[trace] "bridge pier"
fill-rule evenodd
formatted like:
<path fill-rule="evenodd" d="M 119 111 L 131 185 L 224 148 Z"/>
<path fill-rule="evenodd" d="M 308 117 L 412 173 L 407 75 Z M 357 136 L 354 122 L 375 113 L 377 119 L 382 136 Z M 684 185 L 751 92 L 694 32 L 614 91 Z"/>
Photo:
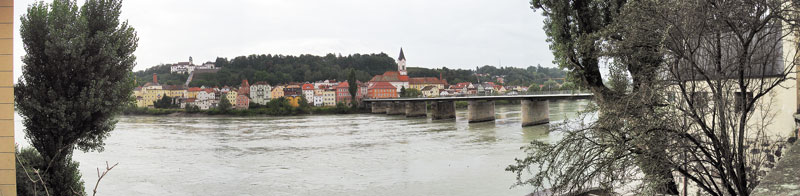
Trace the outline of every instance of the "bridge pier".
<path fill-rule="evenodd" d="M 371 109 L 371 113 L 374 114 L 381 114 L 386 113 L 386 103 L 380 102 L 372 102 L 370 103 Z"/>
<path fill-rule="evenodd" d="M 521 100 L 522 125 L 523 127 L 530 126 L 540 125 L 549 123 L 549 102 L 546 100 L 539 101 L 529 100 Z"/>
<path fill-rule="evenodd" d="M 470 100 L 468 106 L 468 122 L 473 123 L 491 121 L 495 120 L 495 102 L 492 100 Z"/>
<path fill-rule="evenodd" d="M 405 113 L 406 117 L 416 117 L 427 116 L 427 111 L 426 102 L 422 101 L 410 101 L 405 103 Z"/>
<path fill-rule="evenodd" d="M 399 101 L 394 101 L 392 102 L 387 102 L 388 107 L 387 105 L 386 114 L 389 115 L 398 115 L 405 114 L 405 105 L 403 102 Z"/>
<path fill-rule="evenodd" d="M 432 120 L 449 119 L 454 119 L 455 117 L 455 102 L 453 101 L 436 101 L 432 102 Z"/>

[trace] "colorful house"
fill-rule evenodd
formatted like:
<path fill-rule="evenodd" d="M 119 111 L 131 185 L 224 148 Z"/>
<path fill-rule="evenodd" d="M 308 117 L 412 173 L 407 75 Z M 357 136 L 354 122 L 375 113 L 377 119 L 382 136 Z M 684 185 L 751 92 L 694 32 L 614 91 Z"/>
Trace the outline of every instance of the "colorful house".
<path fill-rule="evenodd" d="M 336 104 L 336 91 L 333 89 L 327 89 L 322 93 L 323 105 L 324 106 L 335 106 Z"/>
<path fill-rule="evenodd" d="M 292 84 L 288 85 L 283 89 L 284 93 L 283 97 L 284 96 L 302 96 L 302 89 L 300 85 L 295 84 Z"/>
<path fill-rule="evenodd" d="M 236 106 L 238 94 L 236 90 L 232 90 L 225 94 L 225 95 L 227 99 L 230 103 L 232 106 Z"/>
<path fill-rule="evenodd" d="M 267 104 L 270 100 L 272 88 L 270 85 L 265 82 L 257 82 L 250 86 L 250 97 L 252 102 L 263 105 Z"/>
<path fill-rule="evenodd" d="M 337 103 L 341 103 L 350 104 L 352 99 L 352 97 L 350 93 L 349 92 L 349 83 L 346 81 L 340 83 L 334 88 L 336 92 L 336 98 L 335 98 Z"/>
<path fill-rule="evenodd" d="M 398 97 L 398 92 L 395 86 L 388 82 L 376 82 L 371 84 L 368 88 L 368 97 L 372 99 L 390 98 L 394 98 Z"/>
<path fill-rule="evenodd" d="M 243 80 L 241 85 L 240 86 L 238 90 L 238 94 L 241 95 L 249 96 L 250 92 L 250 86 L 248 82 L 248 80 L 244 79 L 246 80 Z"/>
<path fill-rule="evenodd" d="M 313 103 L 314 91 L 314 85 L 309 83 L 307 83 L 302 85 L 302 90 L 303 96 L 308 100 L 306 101 L 310 104 Z"/>
<path fill-rule="evenodd" d="M 425 86 L 421 91 L 422 95 L 425 97 L 438 97 L 439 95 L 439 87 L 437 86 Z"/>
<path fill-rule="evenodd" d="M 282 97 L 284 97 L 284 89 L 285 87 L 281 85 L 277 85 L 272 88 L 270 99 L 276 99 Z"/>
<path fill-rule="evenodd" d="M 418 77 L 414 78 L 410 78 L 409 80 L 409 84 L 410 88 L 421 90 L 426 87 L 429 86 L 435 86 L 439 89 L 444 89 L 447 84 L 446 80 L 443 80 L 439 78 L 431 77 Z"/>
<path fill-rule="evenodd" d="M 300 99 L 301 101 L 301 96 L 288 96 L 284 97 L 286 98 L 290 106 L 295 107 L 299 107 Z"/>
<path fill-rule="evenodd" d="M 249 109 L 249 106 L 250 100 L 248 96 L 241 94 L 239 94 L 236 98 L 236 103 L 235 108 L 238 109 L 242 110 L 245 109 Z"/>

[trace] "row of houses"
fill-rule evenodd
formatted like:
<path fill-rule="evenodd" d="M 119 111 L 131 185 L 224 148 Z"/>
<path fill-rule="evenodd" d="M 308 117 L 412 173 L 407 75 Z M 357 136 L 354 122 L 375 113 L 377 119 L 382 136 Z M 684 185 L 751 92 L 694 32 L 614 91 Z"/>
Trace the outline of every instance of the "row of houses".
<path fill-rule="evenodd" d="M 309 104 L 315 106 L 334 106 L 339 103 L 350 104 L 353 98 L 349 91 L 351 85 L 356 85 L 356 101 L 363 99 L 399 98 L 403 89 L 418 89 L 423 97 L 488 95 L 499 94 L 512 94 L 527 91 L 527 87 L 498 85 L 492 82 L 476 83 L 459 83 L 451 86 L 441 77 L 408 77 L 406 69 L 406 60 L 402 48 L 397 62 L 398 66 L 397 71 L 388 71 L 380 75 L 376 75 L 366 82 L 357 81 L 353 84 L 331 80 L 312 82 L 281 84 L 271 85 L 265 82 L 256 82 L 251 84 L 244 79 L 239 87 L 191 87 L 172 85 L 162 85 L 158 83 L 157 74 L 153 74 L 153 81 L 136 88 L 134 95 L 136 98 L 138 107 L 154 107 L 154 102 L 167 95 L 173 99 L 173 103 L 179 103 L 182 109 L 191 104 L 203 110 L 215 108 L 224 97 L 234 106 L 238 109 L 248 109 L 251 103 L 264 105 L 275 99 L 283 97 L 289 100 L 292 105 L 298 106 L 300 101 L 304 99 Z M 184 72 L 182 65 L 194 67 L 190 56 L 190 62 L 174 64 L 172 72 Z"/>
<path fill-rule="evenodd" d="M 338 103 L 342 103 L 349 104 L 352 99 L 349 92 L 349 83 L 330 80 L 321 81 L 313 83 L 296 83 L 276 85 L 271 85 L 265 82 L 258 82 L 251 84 L 245 79 L 239 87 L 189 87 L 174 85 L 162 85 L 158 83 L 157 75 L 153 74 L 153 81 L 136 88 L 134 92 L 137 107 L 153 107 L 155 102 L 167 96 L 173 99 L 173 103 L 180 104 L 181 109 L 191 105 L 197 106 L 202 110 L 216 108 L 224 96 L 229 101 L 231 105 L 238 109 L 248 109 L 251 103 L 265 105 L 274 99 L 283 98 L 289 100 L 290 104 L 296 107 L 299 106 L 300 101 L 304 99 L 309 104 L 316 106 L 334 106 Z M 366 83 L 358 82 L 358 91 L 357 99 L 362 99 L 367 97 L 367 87 Z"/>

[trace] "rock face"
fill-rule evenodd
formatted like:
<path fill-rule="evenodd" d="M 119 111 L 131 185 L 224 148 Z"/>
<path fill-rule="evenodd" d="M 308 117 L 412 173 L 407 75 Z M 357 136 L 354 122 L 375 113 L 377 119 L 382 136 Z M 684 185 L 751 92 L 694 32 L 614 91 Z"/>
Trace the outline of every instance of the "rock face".
<path fill-rule="evenodd" d="M 754 196 L 771 196 L 780 195 L 785 196 L 800 195 L 800 145 L 789 146 L 789 150 L 784 153 L 772 171 L 767 174 L 756 188 L 751 194 Z"/>

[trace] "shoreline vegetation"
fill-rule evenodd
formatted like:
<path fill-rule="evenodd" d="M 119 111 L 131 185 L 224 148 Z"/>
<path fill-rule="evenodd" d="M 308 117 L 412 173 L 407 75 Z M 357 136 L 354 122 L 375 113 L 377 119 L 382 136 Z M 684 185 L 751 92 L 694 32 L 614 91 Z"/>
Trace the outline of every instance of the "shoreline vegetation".
<path fill-rule="evenodd" d="M 311 115 L 324 115 L 347 114 L 353 114 L 370 113 L 369 109 L 365 107 L 352 107 L 341 104 L 335 106 L 313 107 L 269 107 L 255 108 L 243 110 L 232 109 L 224 110 L 217 109 L 201 110 L 197 110 L 177 108 L 146 108 L 131 106 L 126 108 L 122 111 L 122 115 L 129 116 L 161 116 L 184 117 L 213 116 L 288 116 Z M 512 105 L 519 104 L 519 101 L 503 100 L 496 100 L 495 105 Z M 455 104 L 457 109 L 465 109 L 468 105 L 468 101 L 456 101 Z"/>

